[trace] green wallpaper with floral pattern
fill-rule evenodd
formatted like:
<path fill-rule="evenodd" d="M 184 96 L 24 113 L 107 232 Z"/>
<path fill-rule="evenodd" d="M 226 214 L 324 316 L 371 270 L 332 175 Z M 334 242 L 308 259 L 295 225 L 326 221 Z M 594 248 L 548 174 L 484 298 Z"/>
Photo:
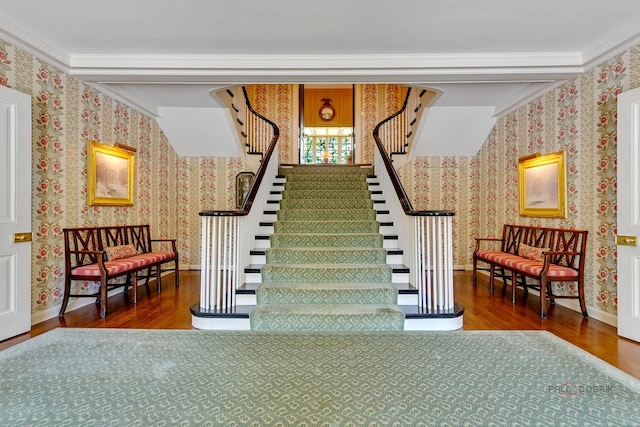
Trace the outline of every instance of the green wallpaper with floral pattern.
<path fill-rule="evenodd" d="M 416 208 L 431 209 L 450 209 L 456 212 L 454 231 L 454 265 L 470 265 L 475 237 L 499 236 L 503 223 L 510 223 L 583 229 L 589 231 L 585 286 L 588 305 L 611 314 L 617 314 L 616 223 L 616 94 L 640 86 L 640 46 L 635 46 L 513 111 L 499 118 L 476 157 L 416 158 L 399 172 Z M 547 154 L 565 149 L 567 156 L 567 183 L 568 215 L 567 219 L 552 219 L 520 217 L 518 211 L 518 158 L 535 153 Z M 575 292 L 575 284 L 569 283 L 555 287 L 558 294 Z"/>

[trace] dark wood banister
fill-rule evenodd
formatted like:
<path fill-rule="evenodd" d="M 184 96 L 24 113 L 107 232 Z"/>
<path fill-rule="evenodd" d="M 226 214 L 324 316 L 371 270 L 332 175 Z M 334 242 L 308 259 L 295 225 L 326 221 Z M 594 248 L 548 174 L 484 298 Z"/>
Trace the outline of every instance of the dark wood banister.
<path fill-rule="evenodd" d="M 407 195 L 401 182 L 393 165 L 390 157 L 380 139 L 379 131 L 382 126 L 394 118 L 403 113 L 406 109 L 411 92 L 411 88 L 409 87 L 402 107 L 396 112 L 379 123 L 373 130 L 373 137 L 380 153 L 384 164 L 393 186 L 400 203 L 406 215 L 415 216 L 455 216 L 454 212 L 447 210 L 415 210 L 410 200 Z"/>
<path fill-rule="evenodd" d="M 271 125 L 274 133 L 269 146 L 263 156 L 255 177 L 243 204 L 241 208 L 234 210 L 206 210 L 199 213 L 200 216 L 246 216 L 250 211 L 266 171 L 267 167 L 279 138 L 279 129 L 277 125 L 253 109 L 250 103 L 247 92 L 244 86 L 242 88 L 246 104 L 250 112 L 259 118 Z"/>

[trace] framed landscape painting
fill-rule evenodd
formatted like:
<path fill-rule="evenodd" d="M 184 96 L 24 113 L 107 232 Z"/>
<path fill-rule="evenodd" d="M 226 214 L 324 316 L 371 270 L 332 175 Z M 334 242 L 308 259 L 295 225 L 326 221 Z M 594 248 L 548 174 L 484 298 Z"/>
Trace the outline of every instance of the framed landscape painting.
<path fill-rule="evenodd" d="M 87 206 L 133 206 L 134 164 L 134 152 L 124 149 L 89 140 L 88 146 L 87 159 Z"/>
<path fill-rule="evenodd" d="M 566 159 L 564 151 L 541 156 L 537 155 L 519 159 L 519 193 L 520 215 L 531 217 L 566 218 L 567 214 L 566 191 Z"/>

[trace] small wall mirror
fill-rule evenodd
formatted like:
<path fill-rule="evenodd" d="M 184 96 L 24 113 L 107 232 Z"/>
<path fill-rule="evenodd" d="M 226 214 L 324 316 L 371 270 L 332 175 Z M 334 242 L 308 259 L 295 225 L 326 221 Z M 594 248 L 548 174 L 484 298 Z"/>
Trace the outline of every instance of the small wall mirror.
<path fill-rule="evenodd" d="M 236 175 L 236 207 L 241 208 L 247 196 L 253 182 L 255 175 L 253 172 L 242 172 Z"/>

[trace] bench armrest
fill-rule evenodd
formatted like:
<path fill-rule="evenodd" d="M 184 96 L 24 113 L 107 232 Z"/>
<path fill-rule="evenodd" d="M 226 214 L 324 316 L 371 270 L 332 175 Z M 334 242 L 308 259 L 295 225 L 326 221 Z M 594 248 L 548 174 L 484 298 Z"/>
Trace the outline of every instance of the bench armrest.
<path fill-rule="evenodd" d="M 150 240 L 152 244 L 155 242 L 167 242 L 171 243 L 173 253 L 177 255 L 176 239 L 152 239 Z"/>
<path fill-rule="evenodd" d="M 476 243 L 474 253 L 478 251 L 480 248 L 481 241 L 482 242 L 493 242 L 491 241 L 496 242 L 494 241 L 502 242 L 502 239 L 500 238 L 475 238 Z"/>

